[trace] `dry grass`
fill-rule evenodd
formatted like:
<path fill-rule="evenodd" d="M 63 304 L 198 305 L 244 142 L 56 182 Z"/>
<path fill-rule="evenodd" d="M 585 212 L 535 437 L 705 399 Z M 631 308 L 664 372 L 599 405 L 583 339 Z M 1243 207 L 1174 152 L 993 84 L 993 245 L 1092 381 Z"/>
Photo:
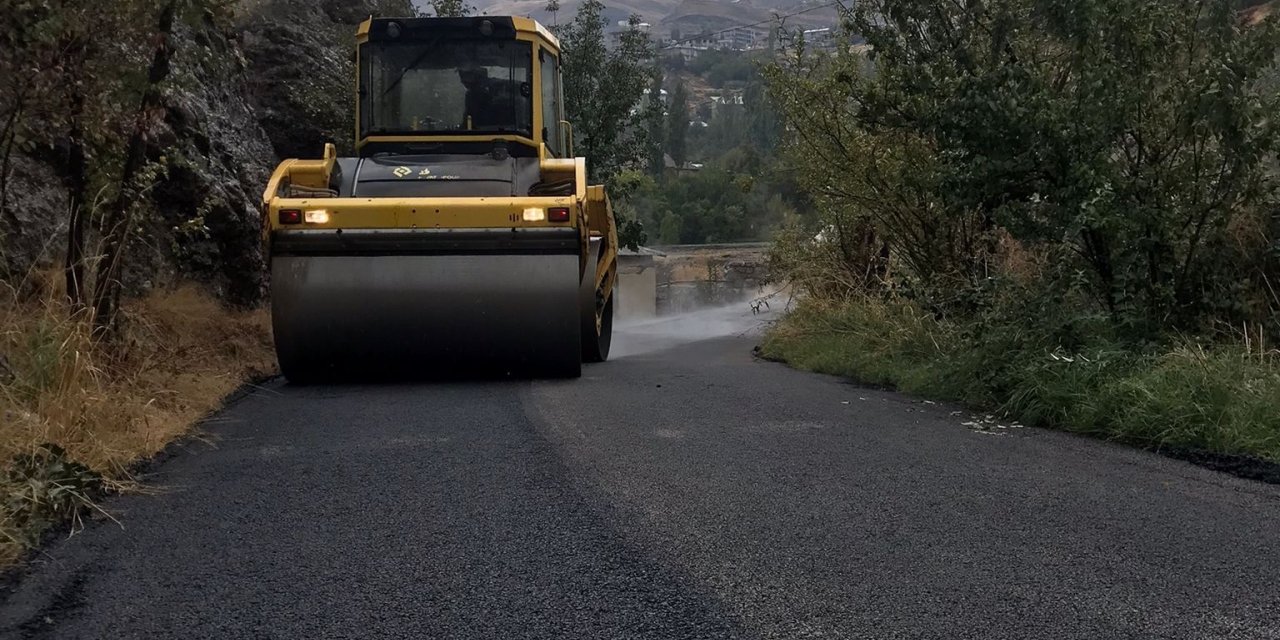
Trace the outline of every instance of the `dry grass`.
<path fill-rule="evenodd" d="M 26 475 L 32 467 L 49 467 L 49 459 L 58 458 L 62 475 L 100 478 L 101 485 L 110 488 L 128 487 L 130 465 L 155 454 L 221 403 L 222 399 L 249 378 L 275 370 L 267 312 L 230 311 L 194 287 L 159 292 L 125 303 L 121 336 L 110 344 L 94 344 L 85 321 L 69 319 L 69 310 L 54 291 L 41 300 L 20 302 L 11 292 L 0 295 L 0 455 L 4 499 L 0 511 L 0 565 L 12 562 L 39 533 L 31 529 L 59 523 L 20 516 L 21 509 L 37 507 L 49 485 L 70 490 L 77 506 L 57 519 L 74 518 L 84 509 L 92 509 L 91 498 L 43 477 L 37 482 Z"/>

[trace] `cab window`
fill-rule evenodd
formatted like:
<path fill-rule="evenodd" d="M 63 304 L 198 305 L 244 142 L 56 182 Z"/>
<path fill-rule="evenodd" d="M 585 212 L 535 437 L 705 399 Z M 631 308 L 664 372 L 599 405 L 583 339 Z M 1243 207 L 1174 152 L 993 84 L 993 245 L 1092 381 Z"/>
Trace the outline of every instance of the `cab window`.
<path fill-rule="evenodd" d="M 560 126 L 560 121 L 563 117 L 560 104 L 558 59 L 546 49 L 540 49 L 542 91 L 541 92 L 543 123 L 543 138 L 552 154 L 558 156 L 563 154 Z"/>
<path fill-rule="evenodd" d="M 453 41 L 446 48 L 435 43 L 366 43 L 361 49 L 361 136 L 376 135 L 446 133 L 504 133 L 532 136 L 531 67 L 531 44 L 523 42 L 492 40 Z"/>

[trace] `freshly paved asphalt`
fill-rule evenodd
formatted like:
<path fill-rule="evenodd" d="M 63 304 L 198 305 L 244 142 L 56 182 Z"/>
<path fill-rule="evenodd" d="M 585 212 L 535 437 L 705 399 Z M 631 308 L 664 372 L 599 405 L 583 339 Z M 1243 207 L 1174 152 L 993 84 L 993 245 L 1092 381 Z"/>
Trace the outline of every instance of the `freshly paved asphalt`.
<path fill-rule="evenodd" d="M 1280 638 L 1280 487 L 1242 480 L 1120 446 L 1034 429 L 973 430 L 968 413 L 752 359 L 751 317 L 733 312 L 621 331 L 615 358 L 574 381 L 493 381 L 371 386 L 292 387 L 276 381 L 233 405 L 205 427 L 211 442 L 192 441 L 148 477 L 157 494 L 119 497 L 106 504 L 123 526 L 102 522 L 46 548 L 0 602 L 0 636 L 7 638 L 1011 638 Z M 671 334 L 710 339 L 674 343 Z"/>

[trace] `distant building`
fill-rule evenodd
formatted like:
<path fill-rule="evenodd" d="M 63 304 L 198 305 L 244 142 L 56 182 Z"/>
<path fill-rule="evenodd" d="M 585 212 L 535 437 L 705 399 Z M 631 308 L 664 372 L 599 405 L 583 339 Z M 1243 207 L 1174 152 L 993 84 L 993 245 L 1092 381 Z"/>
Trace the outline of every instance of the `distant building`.
<path fill-rule="evenodd" d="M 715 47 L 723 50 L 742 51 L 748 51 L 766 48 L 769 40 L 769 29 L 758 26 L 740 26 L 718 32 L 715 38 Z"/>
<path fill-rule="evenodd" d="M 766 49 L 769 43 L 769 30 L 756 26 L 733 26 L 714 31 L 704 31 L 698 35 L 686 37 L 673 41 L 664 48 L 666 55 L 678 55 L 691 62 L 704 51 L 711 50 L 736 51 L 749 51 Z"/>
<path fill-rule="evenodd" d="M 667 56 L 678 57 L 682 58 L 687 62 L 691 62 L 697 58 L 702 52 L 709 50 L 710 47 L 697 45 L 689 43 L 683 43 L 685 44 L 671 45 L 663 49 L 663 54 Z"/>
<path fill-rule="evenodd" d="M 804 40 L 808 46 L 816 48 L 828 48 L 834 44 L 835 36 L 834 30 L 829 27 L 824 28 L 804 30 L 803 32 Z"/>
<path fill-rule="evenodd" d="M 802 37 L 806 50 L 814 50 L 833 51 L 841 44 L 840 30 L 829 27 L 825 27 L 787 33 L 780 33 L 780 39 L 784 47 L 790 48 L 795 46 Z M 843 42 L 849 43 L 848 39 Z"/>
<path fill-rule="evenodd" d="M 629 21 L 624 20 L 616 22 L 618 23 L 606 32 L 606 47 L 613 51 L 621 45 L 622 37 L 633 28 Z M 652 40 L 652 28 L 649 23 L 641 22 L 634 26 L 635 29 L 643 33 Z"/>

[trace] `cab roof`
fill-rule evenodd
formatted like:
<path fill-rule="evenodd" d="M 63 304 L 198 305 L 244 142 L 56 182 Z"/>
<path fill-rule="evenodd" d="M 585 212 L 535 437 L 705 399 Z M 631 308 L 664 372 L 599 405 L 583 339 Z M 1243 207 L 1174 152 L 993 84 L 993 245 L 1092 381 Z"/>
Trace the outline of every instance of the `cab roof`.
<path fill-rule="evenodd" d="M 420 40 L 430 38 L 468 38 L 480 36 L 502 39 L 516 39 L 520 33 L 535 37 L 559 52 L 560 48 L 558 38 L 545 27 L 531 18 L 512 16 L 471 16 L 467 17 L 395 18 L 369 18 L 360 24 L 356 32 L 358 42 L 383 42 L 403 40 Z"/>

